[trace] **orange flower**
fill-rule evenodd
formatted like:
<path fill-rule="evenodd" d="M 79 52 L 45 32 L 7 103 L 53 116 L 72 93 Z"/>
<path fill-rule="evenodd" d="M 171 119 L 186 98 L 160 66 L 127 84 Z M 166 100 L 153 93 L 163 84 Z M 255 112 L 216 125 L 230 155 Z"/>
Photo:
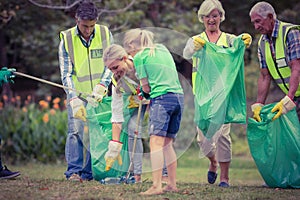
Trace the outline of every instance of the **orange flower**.
<path fill-rule="evenodd" d="M 50 115 L 54 116 L 56 113 L 57 112 L 53 109 L 50 109 Z"/>
<path fill-rule="evenodd" d="M 28 113 L 26 112 L 28 111 L 26 107 L 23 107 L 22 110 L 24 113 Z"/>
<path fill-rule="evenodd" d="M 60 102 L 60 98 L 58 97 L 57 97 L 53 100 L 53 104 L 58 104 Z"/>
<path fill-rule="evenodd" d="M 26 99 L 24 103 L 26 104 L 24 105 L 29 105 L 30 102 L 27 100 Z"/>
<path fill-rule="evenodd" d="M 50 102 L 52 98 L 49 94 L 47 97 L 46 95 L 46 101 Z"/>
<path fill-rule="evenodd" d="M 16 105 L 19 109 L 21 106 L 21 97 L 20 96 L 16 96 Z"/>
<path fill-rule="evenodd" d="M 54 105 L 53 103 L 53 108 L 57 110 L 59 110 L 60 109 L 59 104 L 55 103 Z"/>
<path fill-rule="evenodd" d="M 49 116 L 46 112 L 43 117 L 43 121 L 44 123 L 48 123 L 49 121 Z"/>
<path fill-rule="evenodd" d="M 3 108 L 3 102 L 0 102 L 0 110 L 4 109 Z"/>
<path fill-rule="evenodd" d="M 64 103 L 64 108 L 66 108 L 67 104 L 67 100 L 65 98 Z"/>
<path fill-rule="evenodd" d="M 8 100 L 8 96 L 7 95 L 3 95 L 3 100 L 6 101 Z"/>
<path fill-rule="evenodd" d="M 44 100 L 40 100 L 39 102 L 39 106 L 40 105 L 42 109 L 47 109 L 49 107 L 49 103 L 48 102 Z"/>

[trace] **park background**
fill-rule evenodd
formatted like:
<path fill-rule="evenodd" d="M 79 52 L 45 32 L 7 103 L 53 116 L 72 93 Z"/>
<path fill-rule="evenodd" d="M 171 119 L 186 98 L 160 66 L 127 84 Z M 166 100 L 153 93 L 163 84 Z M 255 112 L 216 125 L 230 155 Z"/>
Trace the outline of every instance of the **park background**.
<path fill-rule="evenodd" d="M 55 87 L 26 78 L 17 76 L 12 84 L 5 84 L 1 90 L 0 103 L 0 129 L 2 140 L 1 148 L 4 162 L 14 168 L 28 172 L 27 176 L 23 174 L 20 185 L 29 187 L 38 185 L 37 190 L 49 190 L 50 186 L 44 186 L 44 181 L 50 179 L 49 184 L 62 182 L 64 170 L 66 166 L 64 162 L 64 148 L 67 124 L 67 115 L 65 109 L 65 94 L 63 89 Z M 0 0 L 0 65 L 15 69 L 20 72 L 61 84 L 57 53 L 59 41 L 59 32 L 75 25 L 74 12 L 80 0 Z M 99 9 L 99 24 L 107 25 L 114 36 L 132 28 L 143 27 L 157 27 L 175 31 L 191 37 L 205 30 L 202 24 L 198 21 L 197 12 L 199 5 L 204 1 L 176 0 L 127 0 L 94 0 Z M 238 35 L 245 32 L 250 33 L 253 38 L 252 46 L 245 51 L 245 81 L 247 100 L 247 109 L 248 117 L 251 117 L 250 106 L 255 100 L 259 68 L 256 51 L 259 35 L 254 29 L 249 17 L 249 12 L 252 6 L 259 1 L 249 0 L 221 0 L 226 13 L 225 21 L 221 23 L 221 30 Z M 258 185 L 263 183 L 249 152 L 246 133 L 247 125 L 233 125 L 232 131 L 233 147 L 233 154 L 240 159 L 232 168 L 253 170 L 252 174 L 245 171 L 235 175 L 238 180 L 232 184 L 242 184 L 245 177 L 249 180 L 248 184 Z M 208 165 L 207 160 L 203 159 L 199 160 L 197 143 L 193 140 L 179 164 L 179 176 L 185 177 L 183 182 L 206 182 L 205 175 Z M 298 12 L 300 8 L 300 2 L 296 0 L 290 0 L 280 1 L 274 0 L 269 2 L 274 6 L 278 19 L 300 25 L 300 16 Z M 190 84 L 192 67 L 190 61 L 185 60 L 179 55 L 173 54 L 178 71 L 184 78 L 186 83 Z M 186 117 L 182 121 L 183 130 L 189 133 L 194 131 L 191 101 L 187 101 Z M 263 197 L 249 194 L 258 192 L 250 187 L 247 191 L 250 199 L 273 199 L 272 192 L 263 193 Z M 185 173 L 181 174 L 180 170 L 190 170 L 199 166 L 203 173 L 202 178 L 196 179 L 194 173 L 187 177 Z M 268 102 L 281 99 L 282 93 L 273 85 Z M 199 191 L 208 193 L 217 190 L 216 195 L 209 199 L 218 199 L 220 194 L 217 188 L 209 189 Z M 282 198 L 298 196 L 294 191 L 287 191 Z M 228 193 L 228 198 L 239 199 L 238 187 L 234 196 Z M 189 190 L 182 193 L 198 194 L 190 188 L 196 186 L 186 186 Z M 2 196 L 14 194 L 9 189 Z M 127 190 L 134 193 L 142 188 L 137 188 Z M 41 168 L 29 172 L 28 169 Z M 40 195 L 32 192 L 33 197 Z M 15 185 L 7 181 L 6 185 Z M 32 184 L 37 179 L 39 183 Z"/>

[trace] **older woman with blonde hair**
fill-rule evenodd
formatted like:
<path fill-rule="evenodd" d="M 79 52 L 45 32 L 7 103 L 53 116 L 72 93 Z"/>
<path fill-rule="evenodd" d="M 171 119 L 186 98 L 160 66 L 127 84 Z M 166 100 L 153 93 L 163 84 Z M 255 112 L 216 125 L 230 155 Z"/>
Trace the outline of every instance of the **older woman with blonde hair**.
<path fill-rule="evenodd" d="M 188 40 L 183 52 L 184 57 L 187 59 L 193 58 L 193 68 L 192 79 L 193 91 L 195 94 L 195 87 L 197 87 L 196 77 L 198 68 L 201 68 L 199 58 L 193 57 L 194 53 L 202 49 L 206 42 L 214 43 L 219 46 L 227 47 L 231 46 L 236 36 L 232 34 L 226 33 L 220 30 L 220 25 L 225 19 L 225 12 L 220 1 L 216 0 L 205 0 L 201 5 L 198 11 L 198 18 L 200 22 L 204 24 L 205 30 L 201 33 L 192 37 Z M 217 176 L 218 163 L 219 164 L 221 173 L 219 187 L 229 187 L 229 168 L 231 160 L 231 149 L 230 124 L 223 124 L 220 129 L 216 132 L 211 140 L 205 138 L 201 130 L 197 127 L 198 136 L 197 137 L 199 146 L 201 150 L 205 150 L 204 154 L 210 161 L 207 177 L 208 182 L 211 184 L 215 183 Z M 251 43 L 251 36 L 248 34 L 243 34 L 242 38 L 247 48 Z M 195 102 L 195 107 L 200 105 Z M 199 95 L 208 95 L 206 94 L 196 94 Z"/>

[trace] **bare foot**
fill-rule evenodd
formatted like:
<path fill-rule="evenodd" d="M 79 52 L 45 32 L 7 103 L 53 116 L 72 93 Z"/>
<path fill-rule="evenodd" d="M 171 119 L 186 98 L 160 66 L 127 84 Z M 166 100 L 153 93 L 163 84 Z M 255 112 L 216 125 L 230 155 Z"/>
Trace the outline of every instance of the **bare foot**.
<path fill-rule="evenodd" d="M 168 185 L 167 185 L 163 188 L 163 192 L 179 192 L 178 188 L 175 186 L 176 187 Z"/>
<path fill-rule="evenodd" d="M 161 188 L 160 189 L 154 186 L 150 187 L 147 191 L 139 193 L 141 194 L 139 195 L 158 195 L 163 194 L 163 192 Z"/>
<path fill-rule="evenodd" d="M 141 175 L 134 175 L 135 179 L 135 183 L 142 183 Z"/>

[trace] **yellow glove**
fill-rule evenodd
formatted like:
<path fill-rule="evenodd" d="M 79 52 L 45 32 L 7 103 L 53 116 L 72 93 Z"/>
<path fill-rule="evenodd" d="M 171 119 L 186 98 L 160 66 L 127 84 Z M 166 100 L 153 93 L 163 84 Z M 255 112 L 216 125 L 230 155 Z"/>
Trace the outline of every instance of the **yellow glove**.
<path fill-rule="evenodd" d="M 104 157 L 106 162 L 105 172 L 110 170 L 112 166 L 116 159 L 117 161 L 118 159 L 118 164 L 121 165 L 122 165 L 122 158 L 120 154 L 123 144 L 121 142 L 112 140 L 109 143 L 108 147 L 108 151 L 106 153 Z"/>
<path fill-rule="evenodd" d="M 86 112 L 85 106 L 83 104 L 82 100 L 81 100 L 77 97 L 70 99 L 70 104 L 72 108 L 73 113 L 73 117 L 80 119 L 85 122 L 86 120 L 87 113 Z"/>
<path fill-rule="evenodd" d="M 130 95 L 129 97 L 129 101 L 128 108 L 138 108 L 139 106 L 138 100 L 139 101 L 140 101 L 136 95 L 136 99 L 134 95 Z"/>
<path fill-rule="evenodd" d="M 205 40 L 200 37 L 197 37 L 193 38 L 194 47 L 194 51 L 198 51 L 198 50 L 202 49 L 206 42 Z"/>
<path fill-rule="evenodd" d="M 247 49 L 248 48 L 249 48 L 252 42 L 252 38 L 250 34 L 246 33 L 243 33 L 242 36 L 242 38 L 241 38 L 243 41 Z"/>
<path fill-rule="evenodd" d="M 277 111 L 278 111 L 276 115 L 274 116 L 272 120 L 274 120 L 278 118 L 283 114 L 285 114 L 291 110 L 295 107 L 296 107 L 296 104 L 287 96 L 285 96 L 282 100 L 275 105 L 271 111 L 273 113 Z"/>
<path fill-rule="evenodd" d="M 260 103 L 256 103 L 252 105 L 251 108 L 251 109 L 253 113 L 253 117 L 256 121 L 261 122 L 261 119 L 260 114 L 261 110 L 264 105 Z"/>

